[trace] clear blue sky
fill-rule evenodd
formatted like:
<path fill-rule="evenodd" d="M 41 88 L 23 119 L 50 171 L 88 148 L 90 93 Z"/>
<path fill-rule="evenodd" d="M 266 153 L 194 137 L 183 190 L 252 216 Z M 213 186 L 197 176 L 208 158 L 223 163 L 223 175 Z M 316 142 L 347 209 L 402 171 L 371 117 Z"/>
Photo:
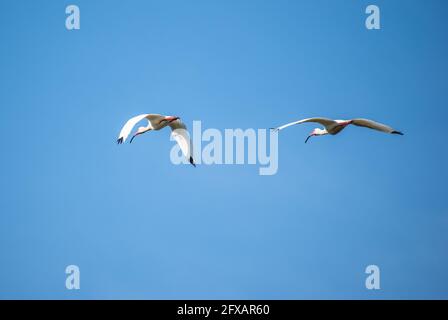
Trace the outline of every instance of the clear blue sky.
<path fill-rule="evenodd" d="M 448 298 L 448 231 L 446 126 L 448 91 L 447 2 L 443 0 L 417 1 L 245 1 L 7 1 L 0 2 L 0 130 L 2 137 L 0 164 L 0 298 L 392 298 Z M 404 137 L 387 135 L 355 127 L 347 129 L 338 136 L 315 138 L 306 146 L 303 142 L 313 123 L 280 132 L 279 172 L 273 176 L 258 176 L 258 166 L 174 166 L 168 157 L 172 146 L 168 130 L 142 136 L 134 145 L 116 146 L 115 139 L 125 120 L 140 113 L 179 114 L 190 127 L 193 120 L 201 120 L 204 128 L 267 128 L 312 115 L 339 118 L 365 117 L 385 122 L 406 133 Z M 65 290 L 65 266 L 76 263 L 81 268 L 81 291 Z M 81 31 L 65 30 L 65 6 L 74 3 L 81 8 Z M 381 290 L 373 292 L 365 289 L 365 266 L 375 264 L 381 268 Z M 382 30 L 369 32 L 364 26 L 366 5 L 380 6 Z"/>

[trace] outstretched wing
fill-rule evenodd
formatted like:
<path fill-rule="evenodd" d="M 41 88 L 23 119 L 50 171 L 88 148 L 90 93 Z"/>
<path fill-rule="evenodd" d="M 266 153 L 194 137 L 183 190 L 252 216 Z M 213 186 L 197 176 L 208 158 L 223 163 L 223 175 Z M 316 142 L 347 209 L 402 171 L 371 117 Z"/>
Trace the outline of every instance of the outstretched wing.
<path fill-rule="evenodd" d="M 171 136 L 178 144 L 184 155 L 189 161 L 194 167 L 195 165 L 192 155 L 192 145 L 189 134 L 185 125 L 185 124 L 178 119 L 170 123 L 169 125 L 172 131 Z"/>
<path fill-rule="evenodd" d="M 120 144 L 126 141 L 127 138 L 136 124 L 147 117 L 149 115 L 147 114 L 143 114 L 134 117 L 128 120 L 121 130 L 118 138 L 117 143 Z"/>
<path fill-rule="evenodd" d="M 383 132 L 393 134 L 398 134 L 403 135 L 403 133 L 399 132 L 388 126 L 371 120 L 365 119 L 354 119 L 350 122 L 354 125 L 362 127 L 365 127 Z"/>
<path fill-rule="evenodd" d="M 331 119 L 325 118 L 315 117 L 317 118 L 310 118 L 304 119 L 286 124 L 276 128 L 273 130 L 278 131 L 284 129 L 291 126 L 308 122 L 313 122 L 318 123 L 322 125 L 326 128 L 330 127 L 334 125 L 337 125 L 337 122 Z"/>

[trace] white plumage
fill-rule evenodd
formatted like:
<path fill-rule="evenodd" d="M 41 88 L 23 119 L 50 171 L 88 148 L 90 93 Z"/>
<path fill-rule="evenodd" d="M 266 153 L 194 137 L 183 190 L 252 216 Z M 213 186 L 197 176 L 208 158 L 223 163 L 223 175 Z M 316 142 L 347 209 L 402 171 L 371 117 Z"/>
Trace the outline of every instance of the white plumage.
<path fill-rule="evenodd" d="M 192 155 L 192 147 L 188 131 L 185 125 L 181 121 L 179 117 L 171 116 L 165 116 L 158 114 L 143 114 L 134 117 L 128 120 L 121 130 L 117 141 L 118 145 L 124 143 L 137 123 L 145 119 L 149 122 L 146 127 L 139 127 L 136 132 L 131 138 L 130 143 L 132 143 L 133 139 L 137 136 L 150 131 L 163 129 L 164 127 L 169 126 L 172 131 L 171 136 L 179 145 L 183 153 L 194 167 L 195 165 Z"/>
<path fill-rule="evenodd" d="M 368 128 L 387 133 L 403 135 L 403 133 L 381 123 L 376 122 L 368 119 L 364 119 L 340 120 L 335 120 L 319 117 L 314 118 L 309 118 L 289 123 L 273 129 L 277 132 L 281 130 L 291 126 L 308 122 L 313 122 L 318 123 L 325 127 L 325 129 L 315 128 L 307 138 L 305 144 L 311 136 L 319 136 L 328 134 L 335 135 L 342 131 L 345 127 L 351 124 L 354 125 Z"/>

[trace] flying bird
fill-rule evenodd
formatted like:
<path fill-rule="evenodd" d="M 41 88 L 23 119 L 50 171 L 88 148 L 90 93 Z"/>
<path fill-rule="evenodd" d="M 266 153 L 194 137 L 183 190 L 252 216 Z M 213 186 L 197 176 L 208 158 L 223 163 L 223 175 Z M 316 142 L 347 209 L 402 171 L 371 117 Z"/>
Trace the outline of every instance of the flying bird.
<path fill-rule="evenodd" d="M 182 152 L 193 166 L 196 166 L 192 156 L 192 150 L 189 135 L 186 126 L 182 122 L 179 117 L 173 116 L 165 116 L 157 114 L 143 114 L 134 117 L 128 120 L 121 130 L 117 141 L 118 145 L 124 143 L 137 123 L 145 119 L 149 122 L 146 127 L 142 126 L 138 128 L 131 138 L 130 143 L 138 136 L 147 132 L 156 130 L 157 131 L 169 126 L 172 131 L 171 135 L 179 145 Z"/>
<path fill-rule="evenodd" d="M 308 122 L 312 122 L 322 124 L 326 129 L 315 128 L 310 134 L 305 141 L 306 144 L 310 138 L 314 136 L 320 136 L 329 134 L 332 135 L 336 135 L 349 125 L 354 125 L 368 128 L 387 133 L 394 134 L 403 135 L 403 133 L 392 128 L 388 126 L 371 120 L 365 119 L 339 120 L 332 120 L 332 119 L 316 117 L 317 118 L 309 118 L 289 123 L 276 128 L 271 128 L 277 132 L 291 126 Z"/>

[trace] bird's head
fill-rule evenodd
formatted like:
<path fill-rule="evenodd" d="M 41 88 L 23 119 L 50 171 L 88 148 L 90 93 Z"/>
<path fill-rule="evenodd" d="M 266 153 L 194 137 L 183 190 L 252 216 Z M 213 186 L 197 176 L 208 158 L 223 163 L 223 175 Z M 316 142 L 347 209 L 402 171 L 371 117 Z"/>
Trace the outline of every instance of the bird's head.
<path fill-rule="evenodd" d="M 180 117 L 174 116 L 167 116 L 163 119 L 166 121 L 168 121 L 168 123 L 170 123 L 179 119 L 180 119 Z"/>
<path fill-rule="evenodd" d="M 180 117 L 174 116 L 164 116 L 166 117 L 162 117 L 159 121 L 159 125 L 163 125 L 164 126 L 168 125 L 172 122 L 177 120 L 181 118 Z"/>

